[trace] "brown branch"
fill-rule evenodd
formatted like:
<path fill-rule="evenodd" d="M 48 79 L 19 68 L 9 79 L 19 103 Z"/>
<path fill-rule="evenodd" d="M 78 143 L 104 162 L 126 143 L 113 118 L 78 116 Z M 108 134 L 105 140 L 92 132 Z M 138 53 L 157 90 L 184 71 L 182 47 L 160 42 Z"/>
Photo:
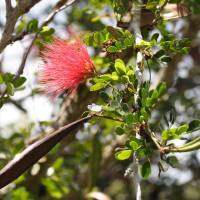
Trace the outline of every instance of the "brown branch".
<path fill-rule="evenodd" d="M 30 33 L 30 30 L 24 30 L 23 32 L 17 35 L 12 36 L 12 37 L 9 39 L 8 44 L 11 44 L 15 42 L 16 41 L 21 40 L 27 35 Z"/>
<path fill-rule="evenodd" d="M 169 1 L 170 0 L 165 0 L 161 6 L 157 5 L 159 6 L 156 7 L 157 9 L 155 13 L 156 13 L 156 18 L 152 21 L 154 22 L 150 23 L 151 28 L 152 27 L 156 25 L 157 23 L 161 18 L 160 16 L 161 12 L 166 5 Z"/>
<path fill-rule="evenodd" d="M 14 78 L 13 77 L 12 83 L 14 83 L 17 78 L 22 74 L 23 74 L 23 72 L 28 55 L 36 38 L 37 38 L 37 36 L 41 30 L 43 26 L 44 26 L 50 22 L 53 18 L 55 15 L 55 14 L 69 6 L 75 2 L 77 0 L 74 0 L 65 5 L 64 5 L 61 4 L 66 2 L 66 0 L 60 0 L 55 6 L 52 10 L 51 12 L 46 18 L 36 33 L 29 47 L 26 52 L 24 57 L 23 58 L 21 65 L 18 71 L 18 72 Z M 7 92 L 7 88 L 2 94 L 0 98 L 0 100 L 3 99 L 3 98 Z M 62 5 L 61 7 L 58 6 Z"/>
<path fill-rule="evenodd" d="M 36 4 L 42 0 L 20 0 L 18 6 L 17 6 L 14 8 L 12 8 L 12 7 L 9 0 L 6 0 L 6 7 L 7 11 L 6 16 L 6 23 L 3 30 L 1 39 L 0 40 L 0 53 L 5 49 L 8 44 L 8 42 L 12 36 L 13 31 L 14 33 L 14 28 L 17 21 L 19 17 L 25 13 L 26 13 Z"/>
<path fill-rule="evenodd" d="M 11 4 L 11 0 L 5 0 L 6 4 L 6 12 L 8 12 L 10 8 L 12 8 Z"/>

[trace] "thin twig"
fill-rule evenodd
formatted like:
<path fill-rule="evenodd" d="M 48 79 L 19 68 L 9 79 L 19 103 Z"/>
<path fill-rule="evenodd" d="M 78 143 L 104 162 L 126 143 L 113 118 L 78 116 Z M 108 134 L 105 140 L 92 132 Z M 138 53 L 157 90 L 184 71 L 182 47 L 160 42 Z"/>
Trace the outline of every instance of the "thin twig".
<path fill-rule="evenodd" d="M 41 30 L 43 26 L 47 25 L 53 18 L 55 15 L 55 14 L 64 9 L 73 4 L 76 0 L 73 0 L 65 5 L 61 5 L 61 7 L 57 7 L 61 4 L 59 3 L 64 1 L 62 0 L 61 1 L 60 0 L 52 10 L 50 14 L 49 14 L 41 25 L 37 32 L 36 33 L 29 47 L 26 52 L 24 57 L 23 58 L 22 62 L 17 74 L 16 75 L 12 81 L 13 84 L 15 80 L 22 74 L 23 74 L 23 72 L 27 58 L 34 42 L 37 37 L 37 36 Z M 2 94 L 0 98 L 1 101 L 7 92 L 7 88 Z"/>
<path fill-rule="evenodd" d="M 155 13 L 156 13 L 156 18 L 152 21 L 154 22 L 150 23 L 151 28 L 152 27 L 155 26 L 160 19 L 161 17 L 160 16 L 161 12 L 166 5 L 169 1 L 170 0 L 165 0 L 161 6 L 157 5 L 159 6 L 156 7 L 157 9 Z"/>

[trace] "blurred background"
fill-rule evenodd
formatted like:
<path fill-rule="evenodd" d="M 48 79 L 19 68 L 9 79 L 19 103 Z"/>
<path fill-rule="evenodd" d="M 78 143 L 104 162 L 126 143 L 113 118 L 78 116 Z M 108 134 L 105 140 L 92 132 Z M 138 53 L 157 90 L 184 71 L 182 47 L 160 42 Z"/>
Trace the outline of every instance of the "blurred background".
<path fill-rule="evenodd" d="M 124 178 L 124 172 L 131 165 L 132 159 L 121 161 L 115 160 L 115 147 L 123 147 L 128 135 L 118 136 L 114 133 L 114 127 L 119 123 L 101 119 L 93 124 L 86 123 L 81 129 L 66 137 L 23 175 L 6 187 L 0 190 L 0 200 L 19 199 L 24 200 L 28 199 L 41 200 L 65 199 L 72 200 L 82 199 L 88 193 L 92 191 L 99 191 L 106 194 L 113 200 L 128 200 L 135 199 L 133 176 Z M 35 91 L 38 87 L 35 82 L 35 75 L 39 63 L 38 52 L 43 48 L 40 42 L 44 42 L 44 38 L 39 35 L 28 57 L 23 75 L 27 78 L 26 83 L 7 100 L 0 111 L 0 170 L 19 153 L 23 151 L 27 146 L 63 126 L 81 118 L 82 113 L 87 110 L 87 106 L 93 103 L 101 104 L 98 93 L 89 91 L 91 84 L 87 82 L 80 85 L 75 95 L 65 109 L 66 95 L 65 91 L 52 102 Z M 151 88 L 155 88 L 160 81 L 166 82 L 168 90 L 164 97 L 154 108 L 150 122 L 150 129 L 161 139 L 161 133 L 158 125 L 164 113 L 168 117 L 170 109 L 174 109 L 177 116 L 175 126 L 196 119 L 200 119 L 200 15 L 200 0 L 183 1 L 171 0 L 170 3 L 184 3 L 190 8 L 191 13 L 188 17 L 170 21 L 165 21 L 151 30 L 143 26 L 142 31 L 144 39 L 148 41 L 153 33 L 159 32 L 161 37 L 166 34 L 173 34 L 176 39 L 187 38 L 193 39 L 190 45 L 191 50 L 188 55 L 173 55 L 173 62 L 166 67 L 150 63 L 152 78 Z M 200 150 L 188 153 L 176 154 L 179 159 L 180 164 L 179 168 L 174 169 L 170 167 L 168 171 L 164 173 L 158 178 L 158 167 L 159 155 L 157 151 L 151 156 L 152 172 L 149 178 L 141 180 L 142 197 L 146 200 L 175 200 L 179 199 L 186 200 L 200 200 Z M 116 26 L 117 20 L 113 17 L 103 17 L 96 21 L 91 19 L 107 14 L 112 16 L 113 12 L 105 0 L 87 0 L 83 1 L 77 0 L 72 5 L 56 14 L 53 20 L 47 25 L 51 28 L 55 28 L 55 36 L 64 36 L 64 28 L 69 25 L 84 36 L 96 31 L 101 31 L 108 25 Z M 29 34 L 21 40 L 7 46 L 0 55 L 0 74 L 9 72 L 13 74 L 17 72 L 26 49 L 30 44 L 35 34 Z M 39 20 L 40 25 L 57 2 L 56 1 L 42 0 L 35 5 L 29 12 L 20 16 L 15 26 L 15 33 L 19 34 L 23 31 L 30 20 Z M 109 60 L 98 56 L 102 48 L 88 47 L 89 54 L 103 73 L 107 71 Z M 5 3 L 3 0 L 0 5 L 0 32 L 2 32 L 6 22 L 6 14 Z M 134 67 L 135 63 L 135 56 L 129 51 L 121 54 L 121 58 Z M 185 136 L 190 141 L 199 135 L 200 131 Z M 144 79 L 149 79 L 148 69 L 145 65 Z M 5 87 L 1 83 L 0 92 L 4 91 Z M 185 141 L 175 142 L 176 145 L 182 145 Z M 12 0 L 12 7 L 17 6 L 16 1 Z M 140 163 L 144 162 L 145 157 L 140 156 Z"/>

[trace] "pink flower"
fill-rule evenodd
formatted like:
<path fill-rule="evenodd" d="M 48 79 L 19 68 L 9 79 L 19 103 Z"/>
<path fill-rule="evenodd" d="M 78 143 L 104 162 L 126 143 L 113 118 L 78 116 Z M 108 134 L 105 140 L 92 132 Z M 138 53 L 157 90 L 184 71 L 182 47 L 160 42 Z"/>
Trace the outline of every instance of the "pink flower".
<path fill-rule="evenodd" d="M 52 100 L 58 95 L 64 91 L 68 89 L 67 94 L 70 99 L 77 89 L 80 83 L 81 82 L 94 77 L 97 72 L 93 62 L 90 58 L 84 41 L 81 35 L 76 33 L 71 27 L 68 27 L 66 33 L 68 37 L 62 40 L 54 36 L 54 40 L 49 44 L 44 44 L 45 50 L 41 52 L 42 54 L 41 58 L 44 62 L 44 64 L 40 64 L 38 68 L 39 68 L 38 72 L 37 83 L 44 85 L 46 85 L 42 88 L 38 91 L 47 91 L 43 95 L 49 96 Z"/>

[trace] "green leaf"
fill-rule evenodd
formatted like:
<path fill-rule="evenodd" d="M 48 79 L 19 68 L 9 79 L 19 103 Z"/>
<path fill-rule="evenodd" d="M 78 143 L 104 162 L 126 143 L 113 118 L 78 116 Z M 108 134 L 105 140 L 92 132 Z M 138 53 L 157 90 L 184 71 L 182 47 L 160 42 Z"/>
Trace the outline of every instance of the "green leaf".
<path fill-rule="evenodd" d="M 128 111 L 129 113 L 129 108 L 128 104 L 124 103 L 122 106 L 122 110 L 127 113 Z"/>
<path fill-rule="evenodd" d="M 164 36 L 163 36 L 160 41 L 160 43 L 164 42 L 165 41 L 173 41 L 174 40 L 174 36 L 172 34 L 168 34 Z"/>
<path fill-rule="evenodd" d="M 14 82 L 13 84 L 15 88 L 17 88 L 24 84 L 27 79 L 24 77 L 18 77 Z"/>
<path fill-rule="evenodd" d="M 95 91 L 106 87 L 107 84 L 103 83 L 98 83 L 94 85 L 90 88 L 90 91 Z"/>
<path fill-rule="evenodd" d="M 113 37 L 116 39 L 120 38 L 124 35 L 120 32 L 119 32 L 111 26 L 106 26 L 106 29 L 112 36 Z"/>
<path fill-rule="evenodd" d="M 9 82 L 9 77 L 8 73 L 4 74 L 1 74 L 1 76 L 4 82 L 7 83 Z"/>
<path fill-rule="evenodd" d="M 172 168 L 178 168 L 179 166 L 179 162 L 176 156 L 173 155 L 166 158 L 168 159 L 166 160 Z"/>
<path fill-rule="evenodd" d="M 102 45 L 103 41 L 104 43 L 104 38 L 102 34 L 98 32 L 96 32 L 95 34 L 94 32 L 93 38 L 94 42 L 98 45 Z"/>
<path fill-rule="evenodd" d="M 7 89 L 9 94 L 12 96 L 14 95 L 14 88 L 13 84 L 8 82 L 7 84 L 6 82 Z"/>
<path fill-rule="evenodd" d="M 135 142 L 135 144 L 136 142 L 139 147 L 141 145 L 141 143 L 140 139 L 136 138 L 135 136 L 131 135 L 130 138 L 130 140 Z"/>
<path fill-rule="evenodd" d="M 139 149 L 138 152 L 140 155 L 146 155 L 145 151 L 143 149 Z"/>
<path fill-rule="evenodd" d="M 123 135 L 124 133 L 124 131 L 122 127 L 120 126 L 116 126 L 115 129 L 115 133 L 118 135 Z"/>
<path fill-rule="evenodd" d="M 143 178 L 146 178 L 150 175 L 151 171 L 151 165 L 149 161 L 147 161 L 143 163 L 140 169 L 140 173 Z"/>
<path fill-rule="evenodd" d="M 154 40 L 156 40 L 156 42 L 159 36 L 159 33 L 154 33 L 151 37 L 151 41 Z"/>
<path fill-rule="evenodd" d="M 173 109 L 171 109 L 170 112 L 170 120 L 171 124 L 174 124 L 176 116 L 175 117 L 175 113 Z"/>
<path fill-rule="evenodd" d="M 146 148 L 146 154 L 147 156 L 151 156 L 151 148 L 149 143 Z"/>
<path fill-rule="evenodd" d="M 87 117 L 90 113 L 89 111 L 85 111 L 82 115 L 81 118 Z"/>
<path fill-rule="evenodd" d="M 127 47 L 131 45 L 130 41 L 127 37 L 124 41 L 124 45 Z"/>
<path fill-rule="evenodd" d="M 156 1 L 152 1 L 154 2 L 151 2 L 146 5 L 146 9 L 151 9 L 157 6 L 158 4 L 158 2 Z"/>
<path fill-rule="evenodd" d="M 115 67 L 113 62 L 111 62 L 109 66 L 110 71 L 112 72 L 116 72 Z"/>
<path fill-rule="evenodd" d="M 99 92 L 100 96 L 105 103 L 109 103 L 109 102 L 111 99 L 107 93 L 103 91 L 101 91 Z"/>
<path fill-rule="evenodd" d="M 162 136 L 162 140 L 168 140 L 168 130 L 164 130 L 166 131 L 163 131 Z"/>
<path fill-rule="evenodd" d="M 129 82 L 129 77 L 125 75 L 124 74 L 121 78 L 121 83 L 125 84 Z"/>
<path fill-rule="evenodd" d="M 116 42 L 115 45 L 119 50 L 121 50 L 126 47 L 120 43 L 122 42 Z"/>
<path fill-rule="evenodd" d="M 94 117 L 93 117 L 86 122 L 90 123 L 94 123 L 100 118 L 96 116 Z"/>
<path fill-rule="evenodd" d="M 50 28 L 47 26 L 43 26 L 41 31 L 40 32 L 40 36 L 43 37 L 47 37 L 52 35 L 53 33 L 54 35 L 55 29 L 54 28 Z"/>
<path fill-rule="evenodd" d="M 0 83 L 4 83 L 3 76 L 4 75 L 0 73 Z"/>
<path fill-rule="evenodd" d="M 115 109 L 109 106 L 102 106 L 102 109 L 106 111 L 110 111 L 109 112 L 116 110 Z"/>
<path fill-rule="evenodd" d="M 147 99 L 148 95 L 148 91 L 144 88 L 142 90 L 142 97 L 145 101 Z"/>
<path fill-rule="evenodd" d="M 139 114 L 138 113 L 140 112 L 137 111 L 134 116 L 135 120 L 135 123 L 138 123 L 139 119 Z"/>
<path fill-rule="evenodd" d="M 134 121 L 134 117 L 132 113 L 128 113 L 125 118 L 126 118 L 126 121 L 128 124 L 132 124 Z"/>
<path fill-rule="evenodd" d="M 120 108 L 120 103 L 118 101 L 114 100 L 113 99 L 110 103 L 111 107 L 116 108 Z"/>
<path fill-rule="evenodd" d="M 123 63 L 117 62 L 115 64 L 115 68 L 117 72 L 121 75 L 126 75 L 126 70 L 125 65 L 121 64 Z"/>
<path fill-rule="evenodd" d="M 178 130 L 176 132 L 177 135 L 180 135 L 184 133 L 188 130 L 189 126 L 190 125 L 185 124 L 187 125 L 184 125 L 180 127 L 178 127 Z"/>
<path fill-rule="evenodd" d="M 96 82 L 94 83 L 100 83 L 105 81 L 102 79 L 92 79 L 92 81 Z"/>
<path fill-rule="evenodd" d="M 118 52 L 118 49 L 117 48 L 113 46 L 109 46 L 106 50 L 107 52 L 112 53 Z"/>
<path fill-rule="evenodd" d="M 116 58 L 115 63 L 122 63 L 120 64 L 124 65 L 125 68 L 125 64 L 121 59 L 117 59 Z"/>
<path fill-rule="evenodd" d="M 150 47 L 150 42 L 146 42 L 143 40 L 139 40 L 139 42 L 137 46 L 140 47 L 147 48 L 145 47 Z"/>
<path fill-rule="evenodd" d="M 117 152 L 115 155 L 116 159 L 120 160 L 124 160 L 129 158 L 132 154 L 132 150 L 124 150 L 126 151 Z"/>
<path fill-rule="evenodd" d="M 130 124 L 125 124 L 123 128 L 125 133 L 127 134 L 131 132 L 133 130 L 133 126 Z"/>
<path fill-rule="evenodd" d="M 162 117 L 164 121 L 164 123 L 165 123 L 168 128 L 169 126 L 169 124 L 167 119 L 165 115 L 162 115 Z"/>
<path fill-rule="evenodd" d="M 140 111 L 142 115 L 146 121 L 150 118 L 149 114 L 146 112 L 145 108 L 144 108 Z"/>
<path fill-rule="evenodd" d="M 140 97 L 138 97 L 137 102 L 138 102 L 138 106 L 141 107 L 142 107 L 142 101 Z"/>
<path fill-rule="evenodd" d="M 158 125 L 161 131 L 164 132 L 165 130 L 163 125 L 159 122 Z"/>
<path fill-rule="evenodd" d="M 150 46 L 156 46 L 156 40 L 154 39 L 150 41 Z"/>
<path fill-rule="evenodd" d="M 190 39 L 186 38 L 182 38 L 181 41 L 180 39 L 176 45 L 177 48 L 182 48 L 191 43 L 193 41 Z"/>
<path fill-rule="evenodd" d="M 39 21 L 38 20 L 36 21 L 33 20 L 29 21 L 29 23 L 27 25 L 26 29 L 30 30 L 31 33 L 36 32 L 38 29 L 38 25 Z"/>
<path fill-rule="evenodd" d="M 164 160 L 160 160 L 158 163 L 159 169 L 164 172 L 166 172 L 168 169 L 168 165 L 166 161 Z"/>
<path fill-rule="evenodd" d="M 187 131 L 188 132 L 193 130 L 199 126 L 200 122 L 200 120 L 198 119 L 196 119 L 192 121 L 188 124 L 189 126 L 189 127 Z"/>
<path fill-rule="evenodd" d="M 159 49 L 161 50 L 158 50 L 154 56 L 154 57 L 159 58 L 167 53 L 166 52 L 164 49 Z"/>
<path fill-rule="evenodd" d="M 125 37 L 130 38 L 132 36 L 130 32 L 127 30 L 125 30 L 125 34 L 124 32 Z"/>
<path fill-rule="evenodd" d="M 135 142 L 133 141 L 132 140 L 129 144 L 132 151 L 133 151 L 137 150 L 138 146 L 139 145 Z"/>
<path fill-rule="evenodd" d="M 92 36 L 88 36 L 84 38 L 84 40 L 87 46 L 96 46 L 95 42 L 94 44 L 93 34 Z"/>
<path fill-rule="evenodd" d="M 166 83 L 164 82 L 160 82 L 162 83 L 159 83 L 156 89 L 158 92 L 158 97 L 160 98 L 165 94 L 166 90 Z"/>
<path fill-rule="evenodd" d="M 169 63 L 173 61 L 172 57 L 168 56 L 164 57 L 163 56 L 160 60 L 162 61 L 160 62 L 165 62 Z"/>
<path fill-rule="evenodd" d="M 188 54 L 190 51 L 191 50 L 190 47 L 185 47 L 181 49 L 176 52 L 178 55 Z"/>

